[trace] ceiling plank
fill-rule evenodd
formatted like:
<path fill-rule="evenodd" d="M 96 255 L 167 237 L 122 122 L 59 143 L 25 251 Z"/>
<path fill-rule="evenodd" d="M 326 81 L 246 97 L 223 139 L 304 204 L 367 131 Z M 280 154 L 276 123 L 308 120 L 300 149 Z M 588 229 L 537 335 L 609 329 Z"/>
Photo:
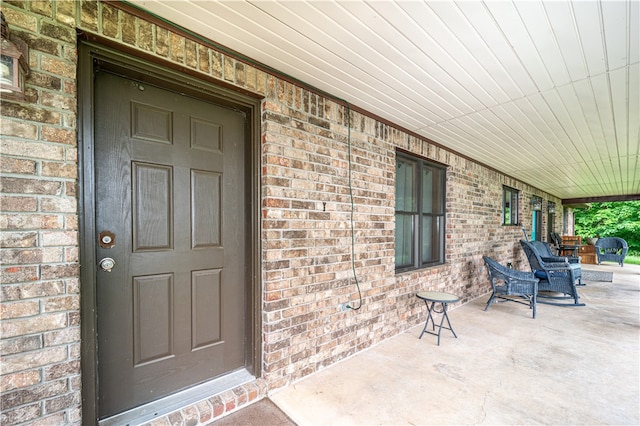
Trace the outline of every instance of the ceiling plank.
<path fill-rule="evenodd" d="M 640 185 L 640 2 L 633 0 L 609 1 L 585 1 L 501 0 L 415 2 L 402 0 L 296 1 L 164 1 L 130 0 L 166 20 L 161 25 L 173 30 L 172 22 L 190 31 L 190 35 L 208 44 L 218 46 L 230 56 L 336 100 L 349 103 L 354 109 L 414 134 L 423 136 L 467 158 L 471 158 L 562 198 L 637 192 Z"/>

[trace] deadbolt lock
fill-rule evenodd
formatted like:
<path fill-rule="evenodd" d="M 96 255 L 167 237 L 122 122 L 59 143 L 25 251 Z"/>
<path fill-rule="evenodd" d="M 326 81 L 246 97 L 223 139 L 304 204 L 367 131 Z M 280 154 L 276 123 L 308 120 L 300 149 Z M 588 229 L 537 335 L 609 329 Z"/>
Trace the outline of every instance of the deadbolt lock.
<path fill-rule="evenodd" d="M 107 249 L 109 249 L 115 246 L 115 234 L 110 231 L 104 231 L 100 232 L 98 240 L 100 247 Z"/>
<path fill-rule="evenodd" d="M 114 259 L 106 257 L 101 260 L 100 259 L 99 265 L 101 269 L 107 272 L 111 272 L 112 268 L 116 265 Z"/>

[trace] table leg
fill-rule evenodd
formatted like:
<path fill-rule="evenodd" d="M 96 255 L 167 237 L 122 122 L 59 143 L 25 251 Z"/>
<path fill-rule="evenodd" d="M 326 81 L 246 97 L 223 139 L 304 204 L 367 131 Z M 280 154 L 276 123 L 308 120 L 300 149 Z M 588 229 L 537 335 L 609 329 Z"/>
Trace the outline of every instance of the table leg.
<path fill-rule="evenodd" d="M 448 319 L 447 308 L 448 304 L 446 303 L 442 303 L 442 307 L 443 313 L 440 324 L 440 328 L 438 334 L 438 347 L 440 343 L 440 334 L 442 330 L 444 321 L 446 317 L 446 319 L 448 324 L 448 328 L 444 327 L 448 329 L 453 333 L 454 337 L 458 338 L 457 337 L 457 336 L 451 325 L 449 318 Z"/>
<path fill-rule="evenodd" d="M 440 345 L 440 339 L 441 333 L 443 328 L 450 330 L 457 339 L 457 336 L 451 325 L 450 320 L 447 313 L 448 303 L 444 302 L 439 302 L 431 301 L 429 304 L 429 301 L 425 300 L 425 303 L 427 307 L 427 318 L 423 329 L 419 337 L 420 340 L 424 333 L 432 334 L 438 336 L 437 344 Z M 442 315 L 437 334 L 435 331 L 435 321 L 432 313 L 441 313 Z M 441 304 L 441 311 L 438 311 L 435 307 L 436 302 Z M 430 320 L 431 322 L 433 331 L 428 331 L 428 327 Z M 446 319 L 448 327 L 445 327 L 444 324 L 445 319 Z"/>
<path fill-rule="evenodd" d="M 427 308 L 428 314 L 426 322 L 422 332 L 420 335 L 419 339 L 421 339 L 424 333 L 427 332 L 428 325 L 430 320 L 431 320 L 433 330 L 435 331 L 435 322 L 432 316 L 432 311 L 435 304 L 435 302 L 431 302 L 431 306 L 428 301 L 425 300 L 425 304 Z"/>

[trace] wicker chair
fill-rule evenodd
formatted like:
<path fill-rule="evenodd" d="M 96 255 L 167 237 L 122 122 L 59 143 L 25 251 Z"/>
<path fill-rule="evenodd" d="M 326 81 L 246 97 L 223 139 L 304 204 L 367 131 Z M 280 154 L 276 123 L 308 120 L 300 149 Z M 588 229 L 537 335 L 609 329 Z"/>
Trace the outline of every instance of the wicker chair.
<path fill-rule="evenodd" d="M 538 303 L 545 303 L 566 306 L 584 306 L 584 304 L 579 302 L 579 297 L 576 282 L 575 271 L 579 268 L 579 264 L 570 264 L 564 257 L 562 262 L 545 262 L 531 243 L 523 240 L 520 242 L 528 260 L 534 276 L 540 279 L 538 286 Z M 567 299 L 573 299 L 573 304 L 553 302 L 552 300 L 565 300 Z M 549 293 L 561 293 L 564 296 L 554 296 Z"/>
<path fill-rule="evenodd" d="M 606 237 L 597 239 L 595 247 L 598 265 L 603 261 L 613 261 L 618 263 L 622 267 L 624 263 L 624 259 L 628 251 L 628 244 L 624 239 L 617 237 Z"/>
<path fill-rule="evenodd" d="M 511 301 L 527 305 L 532 309 L 534 320 L 536 316 L 536 304 L 539 280 L 532 273 L 524 271 L 518 271 L 504 266 L 489 257 L 483 256 L 484 261 L 492 288 L 492 293 L 488 301 L 484 310 L 487 311 L 493 302 Z M 494 299 L 502 299 L 497 301 Z M 518 300 L 522 298 L 525 300 Z"/>
<path fill-rule="evenodd" d="M 555 250 L 555 255 L 559 256 L 563 256 L 570 252 L 572 253 L 572 257 L 577 257 L 579 249 L 579 244 L 572 243 L 564 244 L 562 241 L 562 237 L 557 233 L 553 232 L 549 234 L 551 242 L 554 246 Z"/>
<path fill-rule="evenodd" d="M 555 255 L 559 255 L 560 253 L 560 249 L 562 245 L 562 241 L 560 236 L 557 232 L 553 232 L 549 234 L 551 241 L 555 249 Z"/>
<path fill-rule="evenodd" d="M 538 241 L 530 241 L 530 243 L 533 248 L 540 256 L 542 261 L 546 263 L 563 263 L 568 262 L 570 266 L 574 269 L 574 276 L 577 281 L 577 285 L 583 285 L 581 280 L 582 276 L 581 272 L 580 257 L 576 256 L 560 256 L 554 255 L 549 243 Z"/>

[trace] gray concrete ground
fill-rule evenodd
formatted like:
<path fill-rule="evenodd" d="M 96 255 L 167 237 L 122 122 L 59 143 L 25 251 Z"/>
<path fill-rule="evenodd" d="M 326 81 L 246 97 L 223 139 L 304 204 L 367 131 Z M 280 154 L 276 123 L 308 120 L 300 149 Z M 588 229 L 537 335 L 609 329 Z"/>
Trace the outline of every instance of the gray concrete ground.
<path fill-rule="evenodd" d="M 488 312 L 483 311 L 488 295 L 451 310 L 449 314 L 457 339 L 447 330 L 442 331 L 441 346 L 436 346 L 436 337 L 426 334 L 419 340 L 421 325 L 270 395 L 270 399 L 300 426 L 317 425 L 527 424 L 615 424 L 640 425 L 640 266 L 607 264 L 599 266 L 583 264 L 583 269 L 613 271 L 613 282 L 589 281 L 579 290 L 584 307 L 561 307 L 539 304 L 535 321 L 526 306 L 510 302 L 492 305 Z"/>

